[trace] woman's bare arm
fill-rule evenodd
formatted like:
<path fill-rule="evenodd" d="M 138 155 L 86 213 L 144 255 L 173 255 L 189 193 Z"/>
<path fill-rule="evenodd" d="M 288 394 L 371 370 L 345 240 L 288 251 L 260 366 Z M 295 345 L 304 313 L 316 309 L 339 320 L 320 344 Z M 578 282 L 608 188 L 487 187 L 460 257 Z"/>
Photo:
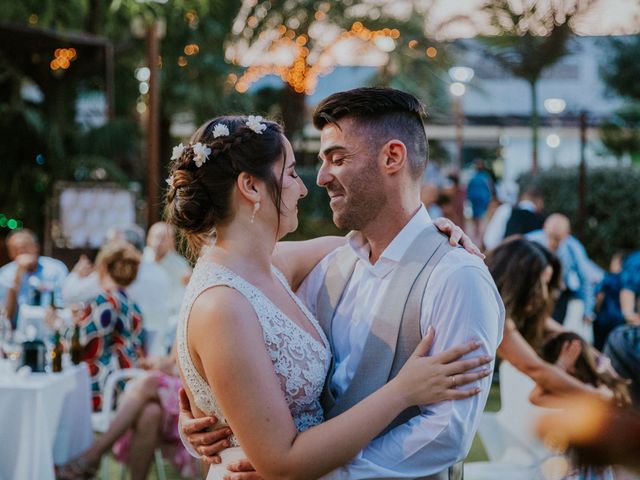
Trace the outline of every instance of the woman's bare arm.
<path fill-rule="evenodd" d="M 272 258 L 272 262 L 278 269 L 282 271 L 295 292 L 304 279 L 318 263 L 323 258 L 332 251 L 341 246 L 347 241 L 344 237 L 334 236 L 326 236 L 304 241 L 298 241 L 278 242 L 275 248 Z"/>
<path fill-rule="evenodd" d="M 531 378 L 543 389 L 549 393 L 562 396 L 581 393 L 598 395 L 594 388 L 584 384 L 557 367 L 543 360 L 527 342 L 518 331 L 512 320 L 506 319 L 503 339 L 497 352 L 500 357 L 510 362 L 517 369 Z"/>
<path fill-rule="evenodd" d="M 335 249 L 343 245 L 346 241 L 345 237 L 333 236 L 326 236 L 304 241 L 279 242 L 276 246 L 271 262 L 284 274 L 295 292 L 301 283 L 322 258 Z M 481 258 L 485 257 L 471 240 L 456 224 L 445 218 L 437 218 L 433 222 L 438 229 L 449 237 L 451 246 L 461 245 L 469 252 Z"/>
<path fill-rule="evenodd" d="M 195 302 L 189 321 L 189 341 L 197 368 L 203 369 L 219 405 L 245 452 L 259 473 L 266 479 L 317 478 L 345 463 L 354 456 L 407 406 L 417 403 L 432 403 L 447 398 L 466 398 L 476 393 L 478 389 L 452 390 L 451 377 L 443 376 L 442 372 L 457 363 L 466 365 L 464 371 L 479 363 L 479 359 L 457 362 L 452 361 L 470 350 L 469 346 L 453 349 L 431 357 L 423 357 L 428 349 L 429 335 L 421 343 L 422 350 L 408 361 L 410 375 L 400 374 L 383 387 L 343 414 L 298 434 L 280 385 L 265 347 L 263 333 L 253 309 L 239 293 L 226 288 L 216 288 L 206 292 Z M 480 373 L 456 375 L 456 380 L 463 378 L 465 384 L 486 374 Z"/>

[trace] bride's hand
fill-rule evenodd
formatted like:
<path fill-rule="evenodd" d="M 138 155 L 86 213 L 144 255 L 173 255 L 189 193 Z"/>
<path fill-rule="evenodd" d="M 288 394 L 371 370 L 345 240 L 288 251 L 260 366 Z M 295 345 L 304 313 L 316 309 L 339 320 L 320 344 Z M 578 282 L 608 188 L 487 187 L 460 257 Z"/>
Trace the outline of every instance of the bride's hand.
<path fill-rule="evenodd" d="M 463 356 L 479 348 L 481 344 L 477 342 L 473 342 L 451 348 L 435 355 L 427 356 L 435 334 L 433 328 L 429 327 L 427 333 L 398 374 L 393 380 L 408 406 L 431 404 L 447 400 L 463 399 L 476 395 L 480 390 L 479 386 L 468 389 L 457 389 L 487 376 L 491 373 L 491 369 L 487 367 L 477 371 L 471 372 L 481 366 L 490 363 L 493 357 L 485 355 L 466 360 L 458 360 Z"/>
<path fill-rule="evenodd" d="M 485 255 L 481 253 L 480 249 L 475 245 L 469 236 L 465 234 L 461 227 L 457 226 L 454 222 L 444 217 L 433 219 L 433 222 L 437 229 L 449 237 L 449 242 L 452 246 L 456 246 L 460 245 L 470 253 L 484 259 Z"/>

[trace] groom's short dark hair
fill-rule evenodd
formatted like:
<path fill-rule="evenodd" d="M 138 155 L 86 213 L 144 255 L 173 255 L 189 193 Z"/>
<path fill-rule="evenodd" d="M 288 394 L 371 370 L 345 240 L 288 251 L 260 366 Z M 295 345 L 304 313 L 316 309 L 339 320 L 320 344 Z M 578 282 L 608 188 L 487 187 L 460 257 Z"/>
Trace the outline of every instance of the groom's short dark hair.
<path fill-rule="evenodd" d="M 428 149 L 424 123 L 426 115 L 425 108 L 421 101 L 412 95 L 395 89 L 379 87 L 364 87 L 333 94 L 321 101 L 318 105 L 313 115 L 313 125 L 320 130 L 328 124 L 338 125 L 339 120 L 347 117 L 355 120 L 357 127 L 363 130 L 363 134 L 368 136 L 370 141 L 379 148 L 385 143 L 393 138 L 401 140 L 407 148 L 411 174 L 416 179 L 423 175 L 428 159 Z"/>

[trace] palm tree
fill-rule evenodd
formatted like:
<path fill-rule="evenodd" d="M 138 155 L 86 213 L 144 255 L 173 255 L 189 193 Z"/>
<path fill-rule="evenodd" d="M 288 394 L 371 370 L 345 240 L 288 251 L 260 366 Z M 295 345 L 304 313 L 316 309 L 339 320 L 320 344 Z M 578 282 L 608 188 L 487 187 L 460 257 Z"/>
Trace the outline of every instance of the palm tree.
<path fill-rule="evenodd" d="M 489 16 L 496 35 L 482 38 L 486 52 L 503 68 L 513 75 L 526 81 L 529 85 L 531 93 L 532 164 L 531 171 L 535 174 L 538 169 L 538 131 L 539 119 L 537 107 L 537 83 L 545 70 L 552 66 L 570 52 L 570 40 L 572 36 L 571 20 L 586 10 L 592 2 L 576 0 L 568 6 L 562 2 L 529 2 L 522 0 L 515 2 L 508 0 L 492 0 L 482 8 Z"/>

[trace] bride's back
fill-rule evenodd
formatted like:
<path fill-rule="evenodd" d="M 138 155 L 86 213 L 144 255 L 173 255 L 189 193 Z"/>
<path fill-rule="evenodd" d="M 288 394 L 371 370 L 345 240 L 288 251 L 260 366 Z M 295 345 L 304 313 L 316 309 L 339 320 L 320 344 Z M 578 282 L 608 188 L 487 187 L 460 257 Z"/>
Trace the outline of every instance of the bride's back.
<path fill-rule="evenodd" d="M 323 414 L 319 399 L 324 383 L 330 359 L 328 344 L 326 338 L 317 324 L 302 303 L 291 293 L 301 309 L 307 316 L 321 337 L 322 343 L 315 340 L 311 334 L 303 329 L 290 319 L 258 289 L 230 270 L 203 257 L 197 263 L 185 294 L 181 311 L 176 341 L 180 368 L 184 384 L 195 407 L 204 415 L 215 415 L 223 425 L 227 422 L 215 399 L 210 386 L 205 379 L 204 369 L 189 346 L 192 342 L 189 336 L 188 325 L 193 306 L 203 292 L 218 286 L 232 288 L 230 295 L 239 294 L 252 306 L 263 334 L 265 348 L 273 364 L 274 371 L 278 377 L 297 429 L 301 431 L 322 422 Z M 290 291 L 281 273 L 274 269 L 277 278 Z M 211 342 L 225 340 L 211 338 Z"/>

